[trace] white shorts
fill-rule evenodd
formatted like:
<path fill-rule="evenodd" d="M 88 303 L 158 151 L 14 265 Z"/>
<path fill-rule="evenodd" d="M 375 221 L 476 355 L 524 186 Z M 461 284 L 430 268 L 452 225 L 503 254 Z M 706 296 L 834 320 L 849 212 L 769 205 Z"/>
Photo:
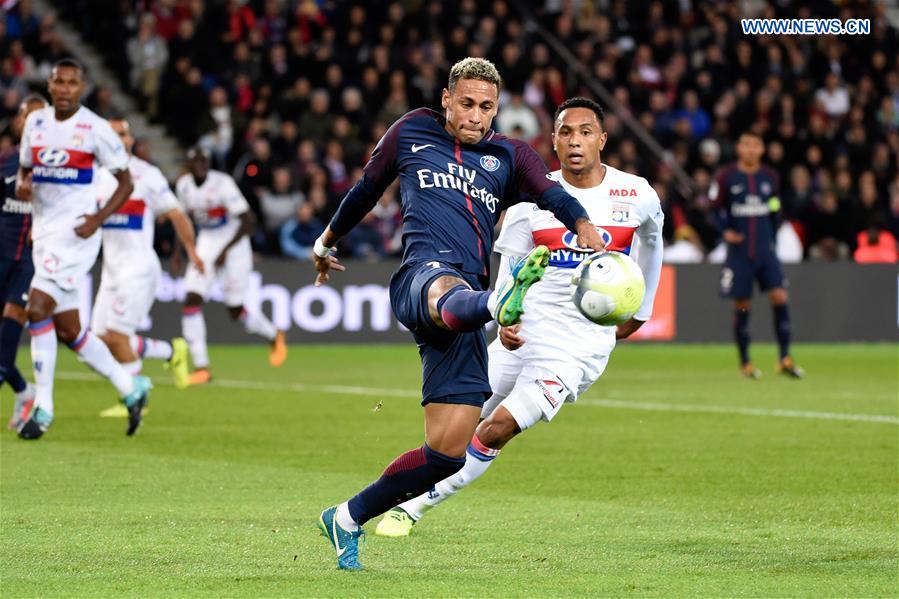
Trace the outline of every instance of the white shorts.
<path fill-rule="evenodd" d="M 599 378 L 605 369 L 614 345 L 610 346 L 608 352 L 579 358 L 565 355 L 561 350 L 551 358 L 541 352 L 528 351 L 528 343 L 518 350 L 510 351 L 504 348 L 497 339 L 488 348 L 488 373 L 493 394 L 484 405 L 481 416 L 485 419 L 501 404 L 510 412 L 522 430 L 533 425 L 528 414 L 542 414 L 540 419 L 550 422 L 565 402 L 573 402 Z"/>
<path fill-rule="evenodd" d="M 97 336 L 112 331 L 129 336 L 133 335 L 148 315 L 155 299 L 157 285 L 161 274 L 157 268 L 146 276 L 133 278 L 127 281 L 118 281 L 104 270 L 94 306 L 91 321 L 91 329 Z"/>
<path fill-rule="evenodd" d="M 252 270 L 252 248 L 248 237 L 244 237 L 227 252 L 224 265 L 220 268 L 215 268 L 215 261 L 227 241 L 223 242 L 217 239 L 211 240 L 201 234 L 197 244 L 197 252 L 205 266 L 205 274 L 201 274 L 192 264 L 188 266 L 185 278 L 185 288 L 187 292 L 199 295 L 205 299 L 214 282 L 218 279 L 222 281 L 224 292 L 224 302 L 227 307 L 235 307 L 242 306 Z"/>
<path fill-rule="evenodd" d="M 31 283 L 31 288 L 37 289 L 51 296 L 56 303 L 55 314 L 79 308 L 79 286 L 96 261 L 100 249 L 101 239 L 99 232 L 87 239 L 80 238 L 72 232 L 71 234 L 64 233 L 35 242 L 32 255 L 35 273 Z"/>

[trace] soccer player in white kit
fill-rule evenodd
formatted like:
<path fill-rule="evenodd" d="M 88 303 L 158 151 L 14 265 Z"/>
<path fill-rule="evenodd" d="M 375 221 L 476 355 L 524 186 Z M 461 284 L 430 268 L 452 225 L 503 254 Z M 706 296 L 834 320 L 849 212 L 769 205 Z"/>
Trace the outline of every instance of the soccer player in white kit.
<path fill-rule="evenodd" d="M 218 276 L 223 282 L 225 307 L 231 319 L 242 323 L 248 333 L 259 335 L 271 343 L 269 361 L 272 366 L 281 366 L 288 356 L 284 332 L 277 330 L 273 323 L 260 312 L 248 312 L 244 307 L 244 298 L 252 268 L 252 251 L 249 236 L 255 225 L 255 219 L 246 200 L 232 178 L 226 174 L 209 168 L 209 157 L 204 149 L 195 147 L 188 151 L 188 172 L 176 181 L 176 194 L 198 226 L 197 253 L 207 268 L 203 273 L 191 263 L 188 267 L 184 282 L 187 293 L 182 319 L 182 333 L 188 344 L 195 369 L 189 376 L 189 384 L 201 384 L 210 381 L 209 362 L 205 322 L 202 311 L 203 300 Z"/>
<path fill-rule="evenodd" d="M 390 510 L 376 528 L 376 535 L 395 537 L 407 536 L 425 513 L 481 476 L 512 438 L 542 420 L 550 422 L 566 402 L 573 402 L 603 374 L 617 339 L 627 338 L 650 318 L 661 270 L 663 216 L 658 196 L 645 179 L 602 164 L 600 154 L 607 140 L 602 108 L 590 99 L 576 97 L 567 100 L 558 107 L 554 121 L 553 145 L 563 167 L 552 175 L 584 206 L 609 249 L 633 254 L 644 275 L 647 290 L 641 307 L 632 319 L 618 327 L 597 325 L 587 320 L 571 301 L 569 285 L 573 271 L 591 252 L 578 247 L 572 235 L 550 213 L 530 204 L 521 203 L 508 210 L 494 249 L 502 255 L 498 278 L 508 276 L 510 265 L 537 245 L 547 245 L 551 251 L 549 265 L 541 282 L 533 287 L 524 302 L 525 312 L 519 325 L 500 329 L 499 337 L 489 347 L 489 376 L 493 395 L 483 407 L 482 420 L 469 445 L 463 470 L 437 484 L 433 489 Z"/>
<path fill-rule="evenodd" d="M 161 274 L 161 265 L 153 246 L 155 223 L 157 218 L 170 220 L 190 262 L 200 273 L 204 273 L 204 264 L 196 252 L 193 226 L 172 192 L 162 172 L 155 166 L 133 155 L 134 138 L 131 134 L 128 121 L 123 118 L 113 118 L 108 122 L 121 140 L 129 156 L 128 167 L 135 187 L 127 201 L 102 224 L 103 270 L 91 320 L 91 330 L 105 342 L 116 359 L 132 374 L 141 373 L 142 357 L 167 360 L 174 375 L 176 388 L 187 387 L 188 371 L 188 348 L 184 339 L 178 338 L 171 342 L 137 335 L 136 330 L 147 317 L 155 299 L 156 290 Z M 108 201 L 116 187 L 116 180 L 108 170 L 102 168 L 99 172 L 98 200 L 101 206 Z"/>
<path fill-rule="evenodd" d="M 72 59 L 63 59 L 54 64 L 48 83 L 52 106 L 32 113 L 27 118 L 20 146 L 20 165 L 15 192 L 19 199 L 33 201 L 33 260 L 35 268 L 27 306 L 36 391 L 34 403 L 24 406 L 18 433 L 21 438 L 36 439 L 44 434 L 53 420 L 53 382 L 59 338 L 77 353 L 80 359 L 112 382 L 129 412 L 128 436 L 136 432 L 151 384 L 147 377 L 130 375 L 114 358 L 105 344 L 87 330 L 82 331 L 78 311 L 79 285 L 96 260 L 100 247 L 99 226 L 125 202 L 133 187 L 127 167 L 128 156 L 118 137 L 104 120 L 79 103 L 85 86 L 83 67 Z M 97 211 L 95 174 L 99 166 L 108 168 L 114 175 L 118 184 L 108 203 Z"/>

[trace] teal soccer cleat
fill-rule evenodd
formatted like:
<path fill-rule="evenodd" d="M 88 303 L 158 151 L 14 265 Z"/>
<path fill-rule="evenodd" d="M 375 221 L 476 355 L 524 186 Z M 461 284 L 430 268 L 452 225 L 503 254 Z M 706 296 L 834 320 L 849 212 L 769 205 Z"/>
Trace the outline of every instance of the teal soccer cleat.
<path fill-rule="evenodd" d="M 128 411 L 128 426 L 125 434 L 132 437 L 141 423 L 143 411 L 147 403 L 149 390 L 152 388 L 152 383 L 148 377 L 138 375 L 133 377 L 134 383 L 134 387 L 133 392 L 121 399 Z"/>
<path fill-rule="evenodd" d="M 506 281 L 502 289 L 495 292 L 497 298 L 495 312 L 495 319 L 502 326 L 511 326 L 520 322 L 521 316 L 524 312 L 523 305 L 524 298 L 530 286 L 539 281 L 542 277 L 548 264 L 550 252 L 546 246 L 540 245 L 533 249 L 512 268 L 511 275 Z"/>
<path fill-rule="evenodd" d="M 359 538 L 364 539 L 364 532 L 361 528 L 355 532 L 345 530 L 337 523 L 336 516 L 337 506 L 332 506 L 321 513 L 318 524 L 323 536 L 329 539 L 337 554 L 338 569 L 349 570 L 362 570 L 363 566 L 358 562 L 359 552 Z"/>

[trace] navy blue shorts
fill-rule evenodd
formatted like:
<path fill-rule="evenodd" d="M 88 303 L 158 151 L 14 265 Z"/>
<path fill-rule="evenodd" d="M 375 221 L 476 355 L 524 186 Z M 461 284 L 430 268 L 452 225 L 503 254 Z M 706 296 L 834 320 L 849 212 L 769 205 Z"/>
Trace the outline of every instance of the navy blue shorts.
<path fill-rule="evenodd" d="M 775 254 L 771 253 L 766 256 L 754 259 L 742 257 L 728 257 L 722 270 L 720 284 L 720 289 L 722 296 L 734 299 L 748 299 L 752 297 L 754 284 L 757 280 L 760 288 L 763 292 L 786 286 L 782 268 L 779 260 Z"/>
<path fill-rule="evenodd" d="M 452 267 L 434 262 L 422 262 L 404 265 L 392 276 L 390 284 L 390 295 L 392 308 L 398 320 L 411 331 L 418 346 L 423 368 L 422 385 L 422 404 L 435 403 L 465 404 L 481 407 L 491 394 L 487 369 L 488 361 L 486 333 L 483 328 L 477 331 L 464 333 L 453 332 L 440 328 L 432 321 L 428 309 L 427 293 L 431 283 L 438 277 L 449 275 L 465 280 L 474 289 L 482 289 L 482 285 L 478 278 L 461 272 Z"/>
<path fill-rule="evenodd" d="M 31 260 L 12 260 L 0 259 L 0 304 L 12 303 L 24 307 L 27 302 L 29 289 L 34 273 L 34 268 Z"/>

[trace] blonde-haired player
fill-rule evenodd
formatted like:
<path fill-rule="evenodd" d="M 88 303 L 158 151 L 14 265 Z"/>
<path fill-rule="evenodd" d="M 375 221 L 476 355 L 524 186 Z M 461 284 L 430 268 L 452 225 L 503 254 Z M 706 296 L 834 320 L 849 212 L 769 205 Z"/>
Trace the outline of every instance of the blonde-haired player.
<path fill-rule="evenodd" d="M 493 395 L 484 406 L 479 425 L 467 449 L 465 465 L 459 472 L 437 483 L 433 489 L 390 510 L 376 528 L 376 535 L 395 537 L 406 536 L 425 513 L 481 476 L 511 439 L 541 421 L 551 421 L 565 403 L 574 401 L 603 374 L 617 339 L 629 336 L 650 318 L 661 269 L 663 216 L 658 196 L 646 180 L 602 164 L 600 154 L 607 140 L 601 106 L 586 98 L 569 98 L 557 108 L 552 141 L 563 168 L 552 174 L 568 192 L 581 202 L 610 250 L 633 252 L 646 280 L 646 295 L 635 317 L 616 328 L 588 322 L 570 299 L 569 284 L 573 270 L 590 252 L 578 247 L 572 236 L 551 213 L 529 204 L 517 204 L 508 210 L 494 249 L 502 256 L 497 285 L 508 275 L 509 265 L 539 244 L 551 249 L 550 260 L 542 281 L 533 288 L 524 301 L 525 312 L 519 325 L 501 328 L 499 338 L 490 345 L 488 369 Z"/>

